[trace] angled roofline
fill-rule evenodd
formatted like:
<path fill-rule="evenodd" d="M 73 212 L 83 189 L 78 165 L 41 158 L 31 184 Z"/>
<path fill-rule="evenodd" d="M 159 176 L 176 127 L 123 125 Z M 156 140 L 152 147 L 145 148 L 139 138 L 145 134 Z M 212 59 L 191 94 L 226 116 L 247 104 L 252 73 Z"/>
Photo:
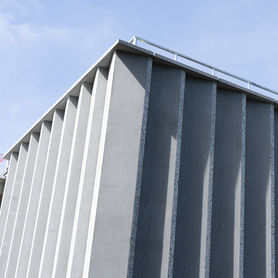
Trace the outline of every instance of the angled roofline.
<path fill-rule="evenodd" d="M 212 80 L 218 83 L 221 87 L 244 93 L 250 96 L 261 100 L 267 102 L 275 104 L 277 102 L 275 98 L 270 97 L 255 91 L 241 86 L 200 70 L 187 65 L 183 63 L 169 58 L 133 44 L 119 39 L 102 55 L 100 59 L 89 68 L 67 91 L 44 113 L 42 117 L 37 120 L 33 126 L 2 156 L 6 159 L 9 159 L 12 152 L 18 152 L 21 143 L 25 142 L 29 142 L 29 139 L 32 132 L 40 132 L 41 125 L 43 121 L 51 121 L 53 114 L 56 109 L 63 109 L 65 105 L 68 96 L 78 96 L 82 83 L 87 82 L 92 82 L 98 68 L 101 67 L 109 67 L 113 53 L 117 51 L 153 57 L 155 63 L 161 64 L 173 67 L 177 67 L 185 70 L 189 76 Z"/>
<path fill-rule="evenodd" d="M 93 78 L 96 72 L 99 67 L 108 67 L 112 58 L 112 54 L 117 50 L 128 51 L 130 46 L 133 51 L 150 56 L 153 54 L 149 51 L 145 50 L 139 50 L 139 48 L 134 46 L 119 39 L 102 55 L 100 59 L 99 59 L 63 94 L 33 125 L 12 147 L 8 149 L 8 151 L 2 156 L 6 159 L 9 159 L 11 152 L 18 152 L 21 142 L 28 142 L 32 132 L 39 132 L 41 125 L 43 121 L 51 120 L 53 114 L 56 109 L 61 109 L 65 105 L 66 99 L 70 96 L 78 96 L 82 83 L 87 82 Z"/>
<path fill-rule="evenodd" d="M 267 87 L 257 83 L 229 72 L 208 64 L 186 55 L 182 53 L 168 48 L 160 45 L 156 43 L 138 36 L 134 36 L 128 41 L 136 46 L 139 40 L 141 42 L 163 51 L 173 55 L 173 60 L 177 60 L 178 58 L 179 57 L 186 60 L 210 70 L 213 77 L 217 73 L 223 74 L 226 77 L 232 78 L 237 81 L 246 83 L 245 84 L 249 90 L 251 85 L 255 87 L 256 89 L 260 89 L 268 93 L 270 93 L 278 96 L 278 91 L 268 88 Z"/>

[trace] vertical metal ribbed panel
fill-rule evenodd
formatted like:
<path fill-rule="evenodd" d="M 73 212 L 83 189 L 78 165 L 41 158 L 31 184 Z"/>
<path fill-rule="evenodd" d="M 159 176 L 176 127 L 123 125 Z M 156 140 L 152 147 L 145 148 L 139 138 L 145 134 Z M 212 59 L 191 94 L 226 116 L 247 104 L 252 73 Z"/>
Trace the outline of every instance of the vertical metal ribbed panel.
<path fill-rule="evenodd" d="M 263 277 L 274 277 L 274 270 L 272 246 L 272 196 L 273 192 L 272 188 L 274 183 L 273 166 L 274 151 L 273 144 L 274 127 L 273 114 L 274 112 L 272 104 L 263 103 L 247 100 L 246 133 L 246 163 L 245 196 L 245 213 L 244 236 L 244 277 L 250 278 Z"/>
<path fill-rule="evenodd" d="M 15 270 L 15 277 L 25 277 L 27 269 L 30 250 L 33 234 L 35 223 L 35 218 L 38 207 L 39 198 L 41 190 L 42 182 L 45 169 L 46 160 L 51 130 L 51 122 L 44 121 L 42 125 L 39 142 L 37 154 L 33 171 L 33 177 L 30 191 L 28 200 L 25 220 L 22 233 L 22 237 L 19 251 L 18 253 L 17 262 L 14 266 Z"/>
<path fill-rule="evenodd" d="M 26 258 L 27 264 L 26 262 L 27 272 L 26 277 L 38 277 L 39 268 L 43 245 L 43 242 L 46 231 L 47 217 L 48 219 L 50 201 L 52 192 L 56 166 L 57 164 L 58 153 L 60 144 L 62 129 L 63 124 L 64 112 L 60 110 L 55 110 L 53 117 L 52 126 L 49 145 L 47 155 L 44 175 L 43 177 L 41 193 L 40 192 L 38 207 L 37 212 L 35 218 L 35 224 L 33 232 L 33 236 L 31 245 L 30 252 Z"/>
<path fill-rule="evenodd" d="M 82 277 L 82 274 L 85 257 L 86 245 L 88 234 L 89 221 L 90 217 L 91 205 L 93 194 L 96 166 L 102 122 L 108 74 L 107 70 L 99 68 L 96 74 L 93 86 L 92 96 L 90 105 L 90 109 L 88 119 L 88 126 L 85 145 L 80 178 L 78 189 L 76 208 L 74 216 L 73 230 L 70 245 L 70 251 L 66 277 Z"/>
<path fill-rule="evenodd" d="M 1 240 L 0 257 L 0 272 L 3 277 L 6 269 L 9 249 L 11 244 L 11 240 L 12 234 L 15 218 L 16 210 L 18 203 L 22 182 L 24 174 L 24 169 L 25 169 L 28 150 L 28 144 L 22 143 L 20 147 L 18 161 L 16 168 L 15 177 L 14 181 L 12 185 L 12 189 L 8 207 L 6 220 L 4 226 L 4 231 L 3 236 Z"/>
<path fill-rule="evenodd" d="M 144 151 L 144 157 L 141 189 L 140 196 L 136 238 L 134 264 L 132 277 L 168 277 L 168 264 L 170 253 L 171 227 L 171 221 L 174 197 L 175 173 L 175 168 L 177 157 L 175 157 L 181 153 L 177 151 L 179 124 L 179 119 L 182 115 L 179 110 L 180 102 L 183 104 L 185 83 L 185 72 L 178 70 L 154 65 L 153 67 L 146 135 L 146 141 Z"/>
<path fill-rule="evenodd" d="M 7 259 L 7 263 L 5 273 L 5 277 L 14 277 L 15 273 L 16 264 L 23 230 L 24 222 L 26 215 L 29 196 L 31 190 L 32 182 L 34 176 L 34 172 L 35 162 L 37 157 L 37 153 L 39 142 L 39 133 L 32 133 L 31 135 L 27 157 L 26 164 L 24 171 L 24 173 L 20 190 L 19 198 L 16 207 L 17 207 L 15 217 L 15 221 L 14 226 L 12 232 L 11 243 Z"/>
<path fill-rule="evenodd" d="M 69 163 L 69 167 L 65 189 L 63 204 L 61 212 L 61 217 L 57 240 L 56 250 L 54 260 L 54 264 L 52 273 L 52 277 L 65 277 L 67 268 L 67 264 L 69 256 L 70 243 L 73 226 L 73 216 L 75 212 L 77 195 L 83 156 L 86 135 L 92 91 L 92 84 L 84 83 L 81 88 L 77 110 L 71 153 Z"/>
<path fill-rule="evenodd" d="M 205 277 L 209 256 L 208 250 L 210 241 L 209 233 L 211 192 L 214 143 L 215 117 L 216 101 L 216 84 L 209 81 L 191 78 L 187 78 L 186 81 L 184 114 L 183 123 L 183 130 L 181 150 L 180 176 L 179 181 L 176 223 L 175 243 L 173 273 L 173 277 L 181 277 L 189 274 L 193 277 Z"/>
<path fill-rule="evenodd" d="M 245 95 L 226 90 L 218 90 L 217 95 L 216 125 L 215 144 L 215 155 L 212 204 L 212 220 L 211 243 L 210 272 L 210 277 L 217 277 L 238 278 L 242 277 L 241 262 L 243 258 L 241 245 L 243 237 L 241 232 L 243 219 L 243 207 L 242 196 L 244 188 L 245 142 L 245 115 L 246 111 L 245 102 L 246 104 Z"/>
<path fill-rule="evenodd" d="M 63 200 L 66 181 L 67 180 L 69 160 L 70 160 L 70 154 L 74 129 L 76 114 L 78 99 L 74 97 L 69 97 L 67 101 L 62 132 L 61 137 L 61 141 L 58 153 L 57 162 L 53 184 L 53 189 L 49 208 L 49 212 L 47 221 L 46 230 L 42 252 L 39 274 L 38 277 L 50 277 L 52 273 L 53 266 L 60 219 Z"/>
<path fill-rule="evenodd" d="M 278 114 L 273 102 L 265 97 L 260 98 L 231 84 L 154 55 L 126 52 L 124 47 L 119 51 L 110 52 L 82 82 L 56 106 L 47 117 L 42 119 L 9 155 L 11 161 L 0 216 L 0 277 L 36 277 L 99 278 L 108 277 L 123 278 L 274 278 L 277 258 L 278 195 L 277 184 L 277 158 Z"/>

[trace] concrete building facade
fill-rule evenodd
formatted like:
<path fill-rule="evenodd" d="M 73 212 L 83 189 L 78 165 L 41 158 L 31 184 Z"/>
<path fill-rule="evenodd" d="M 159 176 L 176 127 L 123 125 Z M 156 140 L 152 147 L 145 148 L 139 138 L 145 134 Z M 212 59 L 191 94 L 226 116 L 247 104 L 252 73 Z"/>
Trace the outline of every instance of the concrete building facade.
<path fill-rule="evenodd" d="M 277 157 L 278 115 L 275 98 L 245 88 L 126 42 L 118 40 L 104 55 L 59 101 L 4 155 L 10 162 L 0 217 L 0 277 L 32 277 L 155 278 L 178 277 L 189 278 L 274 278 L 278 242 L 275 238 L 275 226 L 277 222 Z"/>

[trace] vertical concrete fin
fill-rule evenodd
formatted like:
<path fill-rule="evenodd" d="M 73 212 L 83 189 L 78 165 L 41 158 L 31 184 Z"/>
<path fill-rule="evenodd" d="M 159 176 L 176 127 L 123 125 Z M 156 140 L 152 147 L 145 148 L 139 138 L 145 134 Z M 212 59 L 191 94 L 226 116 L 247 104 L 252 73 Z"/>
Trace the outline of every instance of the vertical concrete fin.
<path fill-rule="evenodd" d="M 242 147 L 241 158 L 241 187 L 236 187 L 235 198 L 235 216 L 236 214 L 235 221 L 234 250 L 234 278 L 243 278 L 244 256 L 244 227 L 245 205 L 245 186 L 246 152 L 246 95 L 243 95 L 242 102 L 242 126 L 241 143 Z M 238 213 L 238 208 L 240 210 Z"/>
<path fill-rule="evenodd" d="M 64 113 L 62 110 L 57 110 L 54 112 L 51 131 L 44 172 L 40 194 L 38 198 L 38 202 L 36 214 L 34 218 L 35 223 L 33 229 L 33 235 L 30 249 L 29 253 L 26 257 L 26 266 L 27 268 L 25 277 L 38 277 L 39 267 L 43 244 L 44 234 L 45 236 L 46 224 L 47 220 L 49 211 L 49 207 L 51 195 L 57 162 L 58 153 L 60 142 L 62 130 L 63 121 Z"/>
<path fill-rule="evenodd" d="M 176 218 L 176 227 L 173 270 L 173 277 L 183 277 L 183 275 L 189 275 L 193 278 L 203 278 L 208 276 L 209 262 L 210 233 L 211 219 L 211 204 L 213 173 L 214 141 L 216 104 L 216 86 L 215 82 L 187 77 L 185 85 L 185 93 L 182 135 L 180 173 L 179 179 L 178 196 Z"/>
<path fill-rule="evenodd" d="M 274 175 L 273 162 L 274 156 L 273 137 L 274 133 L 273 104 L 264 103 L 251 100 L 247 100 L 246 141 L 246 157 L 245 213 L 244 236 L 244 277 L 249 278 L 270 277 L 274 278 L 274 256 L 272 247 L 273 235 L 272 221 L 273 205 L 273 195 Z"/>
<path fill-rule="evenodd" d="M 171 221 L 174 197 L 175 175 L 176 160 L 179 160 L 178 141 L 179 133 L 182 129 L 179 129 L 180 114 L 180 103 L 184 101 L 185 72 L 177 69 L 161 66 L 153 66 L 147 125 L 144 154 L 142 180 L 140 196 L 135 246 L 134 263 L 132 277 L 168 277 L 171 235 Z"/>
<path fill-rule="evenodd" d="M 88 126 L 85 138 L 85 142 L 81 169 L 76 202 L 76 207 L 74 215 L 73 228 L 70 244 L 69 256 L 66 277 L 82 277 L 82 274 L 85 257 L 86 245 L 86 241 L 88 234 L 89 219 L 92 199 L 93 195 L 93 184 L 94 184 L 100 135 L 102 122 L 106 89 L 108 74 L 108 70 L 103 68 L 99 68 L 96 73 L 96 74 L 93 86 L 92 95 L 90 103 L 88 119 Z"/>
<path fill-rule="evenodd" d="M 275 164 L 274 166 L 275 170 L 275 195 L 275 205 L 274 203 L 275 209 L 275 217 L 274 221 L 275 233 L 275 266 L 276 278 L 278 274 L 278 112 L 276 107 L 274 114 L 274 122 L 275 134 L 274 138 L 275 138 L 274 146 L 275 154 L 274 158 Z"/>
<path fill-rule="evenodd" d="M 268 191 L 267 202 L 267 224 L 266 222 L 267 228 L 268 239 L 267 246 L 267 257 L 268 263 L 267 261 L 268 266 L 266 276 L 269 277 L 274 278 L 276 277 L 275 250 L 275 140 L 275 119 L 274 112 L 275 114 L 275 109 L 274 105 L 271 105 L 270 110 L 270 130 L 271 128 L 270 135 L 270 144 L 271 152 L 270 157 L 271 161 L 270 172 L 270 179 L 271 179 Z"/>
<path fill-rule="evenodd" d="M 244 167 L 245 129 L 245 115 L 246 111 L 245 107 L 246 99 L 245 95 L 237 92 L 220 89 L 218 89 L 217 96 L 216 128 L 215 137 L 214 177 L 213 182 L 212 213 L 211 248 L 210 265 L 210 277 L 241 278 L 240 260 L 242 259 L 241 244 L 242 233 L 241 233 L 243 198 L 242 198 L 244 183 Z"/>
<path fill-rule="evenodd" d="M 7 258 L 7 263 L 5 272 L 4 277 L 14 277 L 15 273 L 15 268 L 18 256 L 19 249 L 22 236 L 24 222 L 26 215 L 27 206 L 31 188 L 33 178 L 34 174 L 34 170 L 37 153 L 39 142 L 39 137 L 40 137 L 38 133 L 32 133 L 30 139 L 29 146 L 26 163 L 18 200 L 15 211 L 16 211 L 14 224 L 12 231 L 11 242 Z"/>
<path fill-rule="evenodd" d="M 43 176 L 45 169 L 45 165 L 47 154 L 50 136 L 51 128 L 51 122 L 45 120 L 42 124 L 37 154 L 33 171 L 33 177 L 29 196 L 27 206 L 25 219 L 23 229 L 18 258 L 17 262 L 14 266 L 15 270 L 15 277 L 26 277 L 26 273 L 28 264 L 28 261 L 35 223 L 35 218 L 42 184 Z"/>
<path fill-rule="evenodd" d="M 66 275 L 72 231 L 73 227 L 73 216 L 75 212 L 79 183 L 81 171 L 84 148 L 87 128 L 90 105 L 92 93 L 92 85 L 88 83 L 84 83 L 81 87 L 78 104 L 75 125 L 73 135 L 73 139 L 69 163 L 69 168 L 65 186 L 65 190 L 61 214 L 61 218 L 58 232 L 56 250 L 54 260 L 54 264 L 52 273 L 52 277 L 65 277 Z"/>
<path fill-rule="evenodd" d="M 7 258 L 11 241 L 12 232 L 14 224 L 15 219 L 15 215 L 21 188 L 24 171 L 26 164 L 27 157 L 28 151 L 28 143 L 22 143 L 20 147 L 17 165 L 16 166 L 15 176 L 10 197 L 7 211 L 7 215 L 5 220 L 3 232 L 3 236 L 1 240 L 0 253 L 0 272 L 3 276 L 6 268 L 7 262 Z"/>
<path fill-rule="evenodd" d="M 116 52 L 113 57 L 109 73 L 102 125 L 95 179 L 86 255 L 87 259 L 84 264 L 83 277 L 88 277 L 92 275 L 95 277 L 126 277 L 129 254 L 130 239 L 131 235 L 133 211 L 133 206 L 136 187 L 138 164 L 138 160 L 140 149 L 140 137 L 142 129 L 142 121 L 145 108 L 145 97 L 148 97 L 150 67 L 152 62 L 151 58 L 129 54 L 120 53 Z M 117 241 L 113 240 L 117 237 Z"/>
<path fill-rule="evenodd" d="M 173 277 L 174 258 L 175 242 L 176 230 L 177 212 L 179 184 L 180 176 L 181 153 L 182 151 L 181 146 L 182 148 L 182 140 L 183 120 L 185 93 L 185 89 L 186 75 L 185 73 L 183 82 L 180 83 L 181 89 L 180 87 L 181 92 L 178 111 L 179 109 L 178 120 L 177 141 L 177 145 L 176 158 L 174 187 L 173 198 L 173 205 L 171 223 L 171 232 L 169 262 L 168 273 L 168 277 L 171 278 Z"/>
<path fill-rule="evenodd" d="M 53 188 L 49 208 L 50 212 L 49 212 L 47 221 L 46 230 L 45 234 L 40 265 L 39 273 L 38 277 L 50 277 L 52 273 L 58 233 L 59 226 L 62 207 L 65 190 L 65 186 L 67 178 L 68 172 L 68 165 L 69 165 L 72 141 L 75 123 L 78 98 L 70 96 L 67 101 L 63 125 L 60 145 L 58 153 L 57 162 L 53 184 Z"/>
<path fill-rule="evenodd" d="M 8 210 L 11 197 L 13 188 L 13 186 L 16 174 L 16 170 L 18 161 L 18 152 L 13 152 L 10 157 L 8 173 L 7 178 L 5 184 L 3 196 L 1 205 L 0 210 L 0 247 L 2 242 L 6 220 L 8 216 Z"/>

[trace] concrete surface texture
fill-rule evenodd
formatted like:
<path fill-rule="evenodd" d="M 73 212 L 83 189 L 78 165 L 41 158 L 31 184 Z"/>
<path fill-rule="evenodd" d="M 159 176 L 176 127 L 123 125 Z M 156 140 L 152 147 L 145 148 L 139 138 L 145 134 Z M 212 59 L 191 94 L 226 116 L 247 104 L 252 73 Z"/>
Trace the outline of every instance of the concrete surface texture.
<path fill-rule="evenodd" d="M 276 253 L 278 242 L 275 238 L 275 226 L 278 222 L 276 201 L 278 197 L 275 180 L 278 176 L 277 163 L 278 113 L 273 100 L 178 63 L 123 42 L 117 42 L 93 68 L 24 135 L 6 155 L 10 162 L 0 214 L 0 277 L 11 278 L 32 277 L 153 278 L 275 278 Z"/>

